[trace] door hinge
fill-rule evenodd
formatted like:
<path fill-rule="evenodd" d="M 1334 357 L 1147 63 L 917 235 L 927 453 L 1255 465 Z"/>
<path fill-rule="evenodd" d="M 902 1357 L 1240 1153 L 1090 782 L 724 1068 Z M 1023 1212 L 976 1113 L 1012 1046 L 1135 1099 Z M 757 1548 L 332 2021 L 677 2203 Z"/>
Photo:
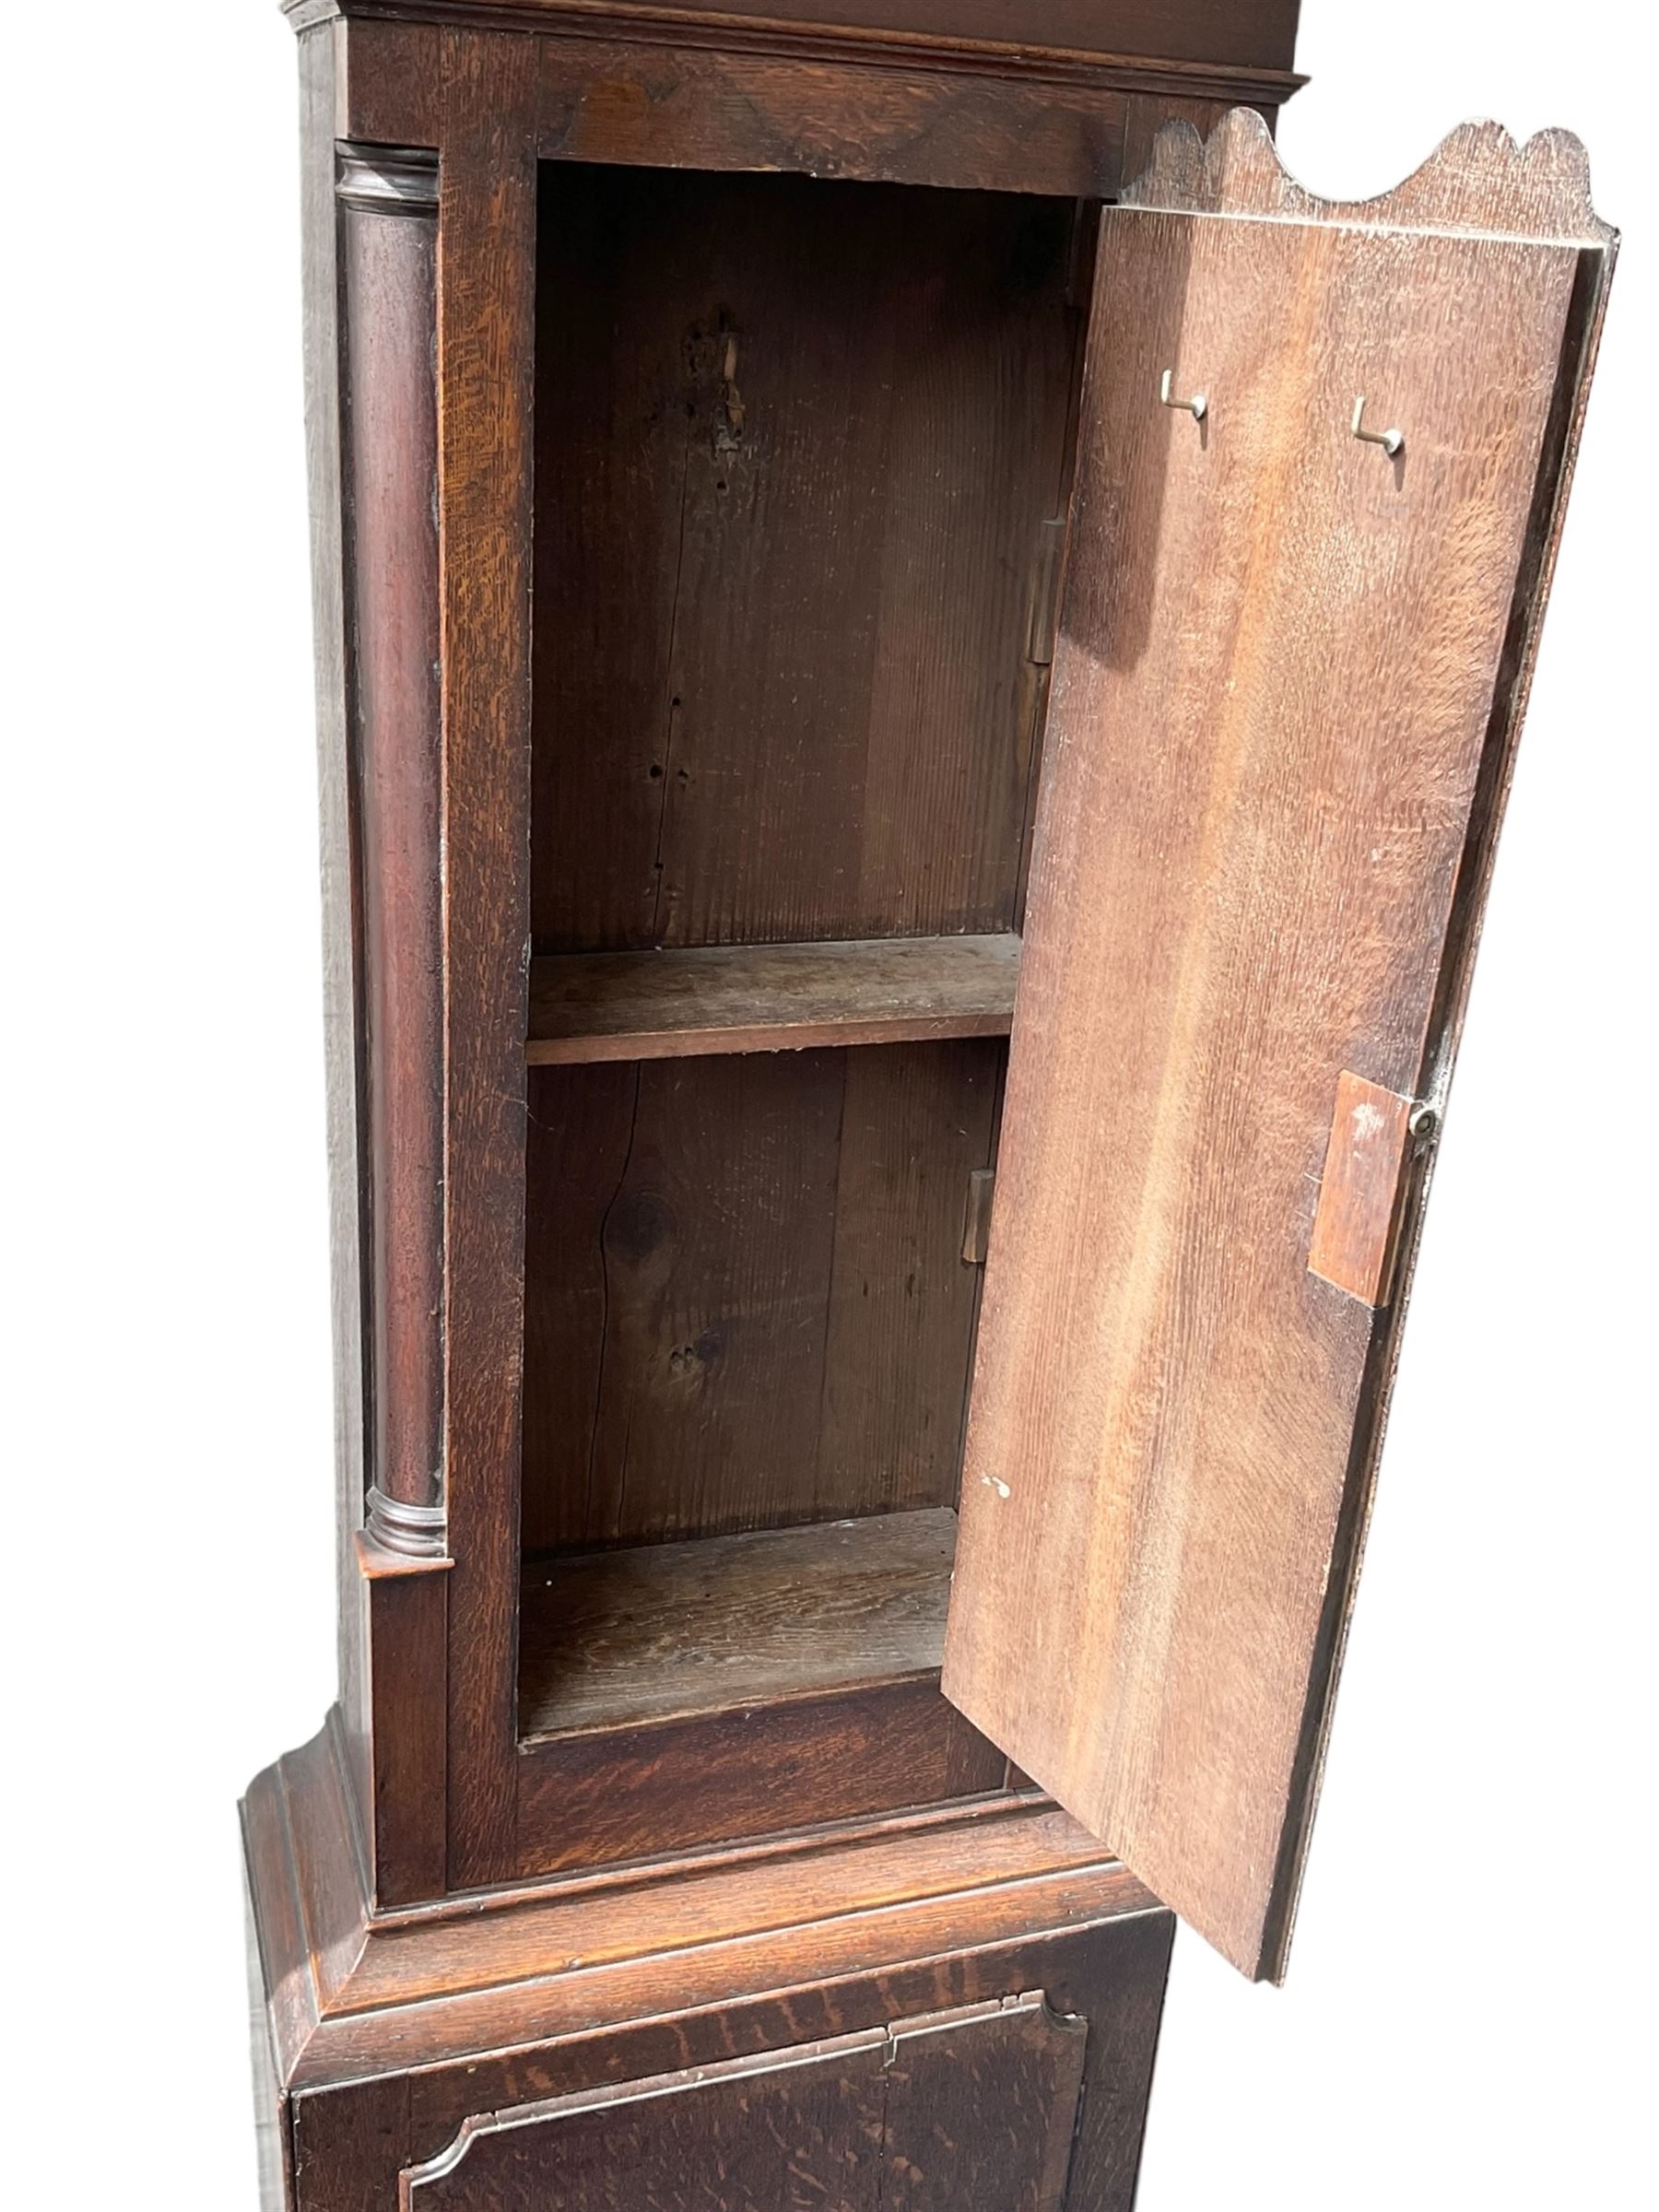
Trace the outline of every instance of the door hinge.
<path fill-rule="evenodd" d="M 1066 524 L 1065 515 L 1044 521 L 1039 524 L 1029 615 L 1026 657 L 1034 665 L 1048 666 L 1053 661 L 1056 630 L 1059 581 Z"/>
<path fill-rule="evenodd" d="M 982 1265 L 986 1259 L 995 1175 L 994 1169 L 987 1167 L 971 1171 L 969 1177 L 961 1253 L 963 1262 L 973 1265 Z"/>

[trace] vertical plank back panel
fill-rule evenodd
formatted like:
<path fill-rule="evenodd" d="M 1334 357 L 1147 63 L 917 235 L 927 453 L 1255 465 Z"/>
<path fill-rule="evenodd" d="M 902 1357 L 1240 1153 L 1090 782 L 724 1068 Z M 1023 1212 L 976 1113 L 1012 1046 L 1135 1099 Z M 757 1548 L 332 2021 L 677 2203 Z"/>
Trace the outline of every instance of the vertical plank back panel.
<path fill-rule="evenodd" d="M 957 1040 L 930 1044 L 533 1070 L 526 1252 L 524 1532 L 526 1551 L 571 1549 L 955 1503 L 978 1278 L 959 1252 L 969 1178 L 989 1159 L 1003 1050 L 996 1040 Z"/>
<path fill-rule="evenodd" d="M 1066 297 L 1075 209 L 1060 200 L 755 177 L 601 169 L 548 162 L 540 190 L 535 603 L 558 614 L 536 624 L 533 918 L 538 952 L 1000 931 L 1012 926 L 1037 724 L 1028 628 L 1047 524 L 1061 512 L 1079 322 Z"/>

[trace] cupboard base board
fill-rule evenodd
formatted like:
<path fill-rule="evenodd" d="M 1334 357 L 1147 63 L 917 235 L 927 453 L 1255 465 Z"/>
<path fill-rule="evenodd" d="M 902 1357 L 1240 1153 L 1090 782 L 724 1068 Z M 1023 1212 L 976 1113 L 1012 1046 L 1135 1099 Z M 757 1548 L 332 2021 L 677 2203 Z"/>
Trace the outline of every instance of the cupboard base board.
<path fill-rule="evenodd" d="M 735 2159 L 731 2212 L 778 2212 L 768 2146 L 786 2140 L 840 2205 L 986 2203 L 1122 2212 L 1131 2205 L 1173 1923 L 1146 1888 L 1040 1795 L 797 1834 L 743 1852 L 729 1849 L 385 1912 L 372 1907 L 335 1724 L 256 1779 L 242 1807 L 252 1923 L 256 2074 L 265 2212 L 466 2212 L 479 2206 L 581 2212 L 607 2202 L 609 2159 L 619 2179 L 682 2155 Z M 950 2145 L 907 2135 L 916 2111 L 947 2117 Z"/>
<path fill-rule="evenodd" d="M 626 1547 L 533 1563 L 524 1574 L 521 1601 L 520 1729 L 526 1738 L 754 1708 L 813 1695 L 938 1676 L 958 1517 L 948 1506 L 935 1509 L 754 1531 L 688 1543 Z"/>

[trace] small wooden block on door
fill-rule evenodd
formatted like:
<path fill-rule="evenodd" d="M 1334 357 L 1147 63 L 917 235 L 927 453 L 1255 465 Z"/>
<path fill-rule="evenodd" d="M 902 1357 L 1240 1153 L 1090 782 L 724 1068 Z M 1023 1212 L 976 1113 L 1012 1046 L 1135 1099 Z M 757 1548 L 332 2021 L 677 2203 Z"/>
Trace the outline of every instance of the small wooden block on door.
<path fill-rule="evenodd" d="M 970 1172 L 961 1255 L 964 1263 L 982 1265 L 987 1258 L 992 1206 L 994 1191 L 994 1169 L 983 1168 Z"/>
<path fill-rule="evenodd" d="M 1416 1101 L 1345 1071 L 1339 1079 L 1308 1261 L 1309 1270 L 1367 1304 L 1377 1307 L 1386 1301 L 1391 1276 L 1398 1199 L 1409 1140 L 1409 1119 Z"/>

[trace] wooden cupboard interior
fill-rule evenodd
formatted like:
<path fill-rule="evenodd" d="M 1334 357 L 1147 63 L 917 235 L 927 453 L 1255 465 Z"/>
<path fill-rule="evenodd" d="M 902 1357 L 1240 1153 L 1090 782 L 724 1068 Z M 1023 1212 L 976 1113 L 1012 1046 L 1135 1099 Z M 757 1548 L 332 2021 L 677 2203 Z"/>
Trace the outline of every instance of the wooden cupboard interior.
<path fill-rule="evenodd" d="M 536 207 L 531 908 L 519 1729 L 535 1739 L 938 1673 L 980 1282 L 971 1218 L 994 1155 L 1046 688 L 1050 622 L 1070 467 L 1092 220 L 1075 200 L 1011 194 L 543 161 Z"/>

